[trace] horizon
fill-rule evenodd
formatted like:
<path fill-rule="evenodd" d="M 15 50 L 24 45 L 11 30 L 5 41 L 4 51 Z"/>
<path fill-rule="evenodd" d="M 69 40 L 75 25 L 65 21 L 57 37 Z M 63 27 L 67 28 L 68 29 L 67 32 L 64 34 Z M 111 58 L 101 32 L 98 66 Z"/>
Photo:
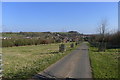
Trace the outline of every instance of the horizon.
<path fill-rule="evenodd" d="M 80 33 L 87 34 L 96 34 L 97 32 L 97 27 L 100 25 L 101 21 L 101 20 L 106 19 L 108 20 L 108 24 L 107 28 L 111 30 L 117 30 L 118 28 L 118 19 L 117 21 L 118 15 L 118 3 L 116 2 L 76 2 L 36 2 L 32 3 L 34 2 L 3 2 L 2 5 L 2 11 L 3 17 L 2 15 L 3 23 L 3 32 L 43 32 L 61 32 L 76 31 Z"/>
<path fill-rule="evenodd" d="M 98 35 L 100 33 L 87 33 L 89 34 L 85 33 L 82 33 L 78 32 L 79 34 L 86 35 Z M 19 32 L 0 32 L 1 34 L 4 33 L 21 33 Z M 69 31 L 65 32 L 49 32 L 52 33 L 68 33 Z M 47 32 L 31 32 L 34 33 L 46 33 L 50 31 L 45 31 Z M 26 31 L 25 33 L 27 33 Z M 29 32 L 28 31 L 28 33 L 29 33 Z M 115 33 L 116 33 L 116 32 L 115 31 Z"/>

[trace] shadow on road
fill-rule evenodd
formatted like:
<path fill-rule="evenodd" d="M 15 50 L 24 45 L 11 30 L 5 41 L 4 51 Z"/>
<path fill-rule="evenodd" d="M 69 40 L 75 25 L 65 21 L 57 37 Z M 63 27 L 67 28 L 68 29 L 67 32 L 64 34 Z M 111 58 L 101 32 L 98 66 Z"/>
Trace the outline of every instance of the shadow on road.
<path fill-rule="evenodd" d="M 94 80 L 92 78 L 57 78 L 56 76 L 52 75 L 51 73 L 43 72 L 45 74 L 48 75 L 48 76 L 42 75 L 42 74 L 38 74 L 36 75 L 31 79 L 30 80 Z M 48 76 L 50 76 L 48 77 Z"/>

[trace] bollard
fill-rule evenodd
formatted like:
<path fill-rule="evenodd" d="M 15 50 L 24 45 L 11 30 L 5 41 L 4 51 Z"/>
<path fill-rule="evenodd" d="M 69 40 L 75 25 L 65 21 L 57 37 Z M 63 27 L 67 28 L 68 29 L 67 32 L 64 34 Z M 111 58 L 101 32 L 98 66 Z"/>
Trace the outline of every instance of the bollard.
<path fill-rule="evenodd" d="M 73 42 L 70 46 L 72 49 L 74 46 Z"/>
<path fill-rule="evenodd" d="M 78 42 L 76 42 L 75 45 L 78 45 Z"/>
<path fill-rule="evenodd" d="M 65 44 L 61 44 L 59 47 L 59 52 L 63 52 L 66 51 L 65 46 Z"/>

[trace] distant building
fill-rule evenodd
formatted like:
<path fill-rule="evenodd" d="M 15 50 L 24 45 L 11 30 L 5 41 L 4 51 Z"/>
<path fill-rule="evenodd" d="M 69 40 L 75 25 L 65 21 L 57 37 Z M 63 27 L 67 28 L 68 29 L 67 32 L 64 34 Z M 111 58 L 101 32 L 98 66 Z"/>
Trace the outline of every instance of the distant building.
<path fill-rule="evenodd" d="M 2 39 L 11 39 L 11 37 L 2 37 Z"/>

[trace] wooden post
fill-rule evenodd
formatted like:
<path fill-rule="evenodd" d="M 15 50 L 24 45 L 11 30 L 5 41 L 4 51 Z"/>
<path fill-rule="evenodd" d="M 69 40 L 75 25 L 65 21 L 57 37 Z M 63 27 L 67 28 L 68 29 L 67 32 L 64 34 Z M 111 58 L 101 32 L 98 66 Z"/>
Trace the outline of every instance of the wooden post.
<path fill-rule="evenodd" d="M 65 46 L 65 44 L 61 44 L 60 46 L 59 44 L 59 52 L 63 52 L 66 51 Z"/>

